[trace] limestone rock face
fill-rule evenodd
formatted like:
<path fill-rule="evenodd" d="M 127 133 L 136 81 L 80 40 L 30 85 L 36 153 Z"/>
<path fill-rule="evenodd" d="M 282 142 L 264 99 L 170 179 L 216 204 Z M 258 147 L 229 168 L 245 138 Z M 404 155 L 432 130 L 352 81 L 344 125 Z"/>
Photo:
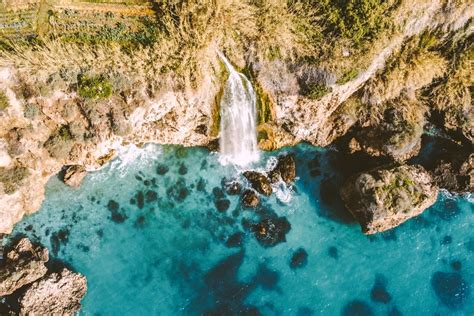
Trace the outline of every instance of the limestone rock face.
<path fill-rule="evenodd" d="M 247 171 L 243 174 L 245 177 L 250 183 L 255 190 L 259 193 L 264 195 L 269 196 L 272 194 L 273 190 L 270 181 L 264 174 L 254 171 Z"/>
<path fill-rule="evenodd" d="M 16 290 L 43 277 L 48 272 L 45 264 L 49 259 L 49 253 L 47 249 L 40 247 L 36 247 L 26 238 L 22 238 L 11 251 L 7 253 L 6 260 L 4 264 L 0 268 L 0 296 L 3 296 L 11 294 Z"/>
<path fill-rule="evenodd" d="M 346 206 L 353 215 L 359 222 L 365 234 L 372 234 L 390 229 L 399 225 L 407 220 L 420 214 L 427 208 L 436 202 L 438 192 L 438 188 L 432 184 L 432 179 L 429 173 L 420 166 L 409 166 L 403 165 L 398 167 L 386 168 L 382 168 L 357 174 L 348 179 L 341 189 L 341 196 Z"/>
<path fill-rule="evenodd" d="M 296 176 L 296 165 L 294 157 L 290 155 L 279 156 L 278 162 L 275 168 L 271 171 L 269 175 L 272 182 L 277 182 L 281 178 L 285 183 L 290 184 L 295 180 Z"/>
<path fill-rule="evenodd" d="M 53 273 L 38 281 L 31 285 L 20 299 L 20 315 L 75 315 L 81 306 L 80 302 L 87 290 L 86 278 L 79 274 L 74 273 L 64 268 L 60 273 Z"/>
<path fill-rule="evenodd" d="M 437 165 L 432 173 L 434 181 L 439 186 L 452 192 L 462 193 L 474 191 L 474 154 L 471 154 L 464 162 L 452 161 L 442 161 Z"/>
<path fill-rule="evenodd" d="M 72 187 L 78 188 L 81 184 L 84 178 L 87 174 L 86 170 L 83 166 L 79 165 L 70 165 L 72 166 L 68 166 L 65 172 L 63 180 L 65 184 L 66 184 Z"/>

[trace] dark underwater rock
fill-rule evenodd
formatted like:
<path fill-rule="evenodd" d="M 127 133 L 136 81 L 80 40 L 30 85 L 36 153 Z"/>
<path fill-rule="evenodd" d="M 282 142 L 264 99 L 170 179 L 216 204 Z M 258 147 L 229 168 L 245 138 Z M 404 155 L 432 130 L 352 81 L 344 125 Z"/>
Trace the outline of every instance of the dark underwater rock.
<path fill-rule="evenodd" d="M 245 233 L 239 232 L 232 234 L 227 240 L 225 245 L 230 248 L 234 247 L 238 247 L 242 246 L 243 242 L 244 234 Z"/>
<path fill-rule="evenodd" d="M 341 313 L 342 316 L 371 316 L 374 314 L 373 313 L 369 305 L 363 301 L 359 300 L 354 300 L 346 304 Z"/>
<path fill-rule="evenodd" d="M 254 171 L 246 171 L 243 175 L 250 183 L 253 189 L 254 189 L 259 193 L 268 196 L 270 196 L 273 192 L 270 181 L 264 174 Z"/>
<path fill-rule="evenodd" d="M 438 195 L 438 188 L 432 184 L 431 176 L 420 166 L 404 166 L 388 168 L 381 168 L 361 173 L 349 178 L 343 186 L 340 193 L 343 200 L 346 206 L 353 215 L 359 222 L 365 234 L 372 234 L 385 231 L 399 225 L 405 221 L 420 214 L 427 208 L 435 203 Z"/>
<path fill-rule="evenodd" d="M 242 196 L 242 199 L 241 199 L 243 206 L 249 208 L 253 208 L 257 206 L 260 202 L 260 199 L 256 192 L 250 189 L 246 190 L 245 190 Z"/>
<path fill-rule="evenodd" d="M 269 177 L 272 183 L 278 182 L 280 178 L 287 184 L 294 182 L 296 175 L 296 165 L 295 160 L 293 155 L 289 154 L 278 157 L 278 162 L 274 169 L 270 172 Z"/>
<path fill-rule="evenodd" d="M 159 164 L 156 169 L 157 174 L 160 175 L 164 175 L 169 171 L 169 167 L 167 167 L 167 166 L 163 164 Z"/>
<path fill-rule="evenodd" d="M 41 278 L 48 272 L 45 264 L 49 259 L 49 253 L 47 249 L 39 246 L 34 246 L 29 239 L 23 238 L 14 246 L 12 250 L 8 252 L 0 268 L 0 296 L 4 296 L 12 294 L 16 290 Z"/>
<path fill-rule="evenodd" d="M 302 248 L 299 248 L 294 252 L 290 261 L 290 268 L 293 269 L 302 268 L 306 266 L 307 264 L 308 259 L 308 255 L 306 251 Z"/>
<path fill-rule="evenodd" d="M 447 273 L 438 271 L 433 274 L 431 280 L 431 285 L 436 295 L 440 301 L 442 303 L 451 309 L 455 309 L 459 308 L 467 301 L 470 294 L 470 287 L 468 283 L 463 278 L 460 273 Z"/>
<path fill-rule="evenodd" d="M 225 199 L 219 199 L 215 201 L 215 205 L 217 210 L 220 212 L 224 212 L 228 209 L 230 205 L 230 201 L 229 200 L 224 198 Z"/>
<path fill-rule="evenodd" d="M 371 299 L 376 302 L 387 304 L 391 301 L 392 297 L 391 296 L 386 289 L 386 284 L 387 282 L 385 278 L 381 275 L 377 275 L 373 286 L 371 292 Z"/>
<path fill-rule="evenodd" d="M 265 218 L 256 224 L 251 226 L 251 229 L 255 236 L 258 242 L 264 247 L 272 247 L 278 244 L 286 241 L 286 234 L 291 230 L 291 226 L 286 217 L 273 217 L 269 218 Z"/>

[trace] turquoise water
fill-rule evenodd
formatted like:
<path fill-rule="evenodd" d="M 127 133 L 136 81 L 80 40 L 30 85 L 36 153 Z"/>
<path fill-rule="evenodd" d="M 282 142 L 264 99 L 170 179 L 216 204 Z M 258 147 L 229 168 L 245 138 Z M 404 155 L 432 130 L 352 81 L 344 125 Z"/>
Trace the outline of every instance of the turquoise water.
<path fill-rule="evenodd" d="M 474 205 L 470 197 L 452 197 L 441 193 L 438 202 L 421 216 L 383 234 L 366 237 L 341 204 L 338 194 L 344 162 L 339 161 L 337 153 L 303 144 L 265 155 L 259 168 L 271 167 L 274 156 L 284 151 L 296 154 L 298 176 L 293 189 L 280 185 L 276 194 L 262 200 L 263 206 L 256 210 L 241 209 L 238 195 L 228 195 L 223 188 L 223 181 L 239 176 L 239 170 L 219 165 L 217 156 L 204 149 L 149 145 L 141 149 L 132 149 L 103 169 L 88 175 L 80 189 L 69 188 L 55 178 L 48 183 L 46 199 L 40 211 L 24 220 L 16 228 L 14 234 L 25 234 L 48 247 L 53 257 L 63 261 L 87 277 L 89 290 L 83 301 L 82 315 L 253 315 L 455 315 L 474 315 Z M 287 219 L 291 226 L 284 241 L 272 247 L 261 246 L 248 226 L 266 217 Z"/>

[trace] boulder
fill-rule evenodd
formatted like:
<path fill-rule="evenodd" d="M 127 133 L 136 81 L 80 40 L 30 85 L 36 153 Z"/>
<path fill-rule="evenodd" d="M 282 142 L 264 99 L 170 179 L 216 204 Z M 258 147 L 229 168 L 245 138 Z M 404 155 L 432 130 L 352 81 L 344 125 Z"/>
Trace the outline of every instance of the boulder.
<path fill-rule="evenodd" d="M 474 154 L 472 154 L 464 161 L 460 161 L 457 159 L 450 161 L 443 160 L 438 163 L 432 172 L 432 176 L 435 182 L 438 186 L 451 192 L 460 193 L 474 192 Z"/>
<path fill-rule="evenodd" d="M 270 181 L 267 177 L 267 176 L 259 172 L 253 171 L 247 171 L 242 175 L 244 175 L 246 179 L 250 182 L 251 186 L 259 193 L 264 195 L 269 196 L 273 193 L 272 187 Z"/>
<path fill-rule="evenodd" d="M 349 178 L 341 189 L 341 196 L 346 206 L 353 215 L 359 222 L 365 234 L 372 234 L 385 231 L 399 225 L 409 219 L 422 213 L 425 209 L 434 204 L 437 198 L 438 188 L 432 184 L 432 179 L 429 173 L 420 166 L 411 166 L 404 165 L 388 168 L 380 168 L 358 174 Z"/>
<path fill-rule="evenodd" d="M 49 253 L 47 249 L 35 246 L 27 238 L 23 238 L 14 246 L 12 250 L 7 253 L 4 263 L 0 266 L 0 296 L 10 295 L 11 294 L 18 289 L 39 279 L 47 273 L 47 269 L 45 264 L 49 259 Z"/>
<path fill-rule="evenodd" d="M 80 302 L 84 296 L 87 290 L 86 278 L 79 274 L 74 273 L 66 269 L 64 269 L 58 273 L 52 273 L 31 285 L 19 300 L 20 306 L 20 315 L 75 315 L 81 306 Z"/>
<path fill-rule="evenodd" d="M 274 169 L 270 172 L 269 176 L 272 183 L 278 182 L 281 178 L 287 185 L 295 181 L 296 175 L 296 164 L 293 155 L 288 154 L 279 157 L 278 162 Z"/>
<path fill-rule="evenodd" d="M 258 242 L 264 247 L 272 247 L 278 244 L 286 241 L 286 234 L 291 230 L 291 226 L 286 217 L 271 217 L 269 218 L 265 218 L 256 224 L 252 225 L 251 229 L 255 236 Z"/>
<path fill-rule="evenodd" d="M 87 174 L 87 172 L 84 166 L 78 165 L 71 165 L 66 168 L 63 179 L 64 183 L 72 187 L 76 188 L 80 186 L 83 180 Z"/>
<path fill-rule="evenodd" d="M 242 201 L 241 199 L 243 206 L 249 208 L 253 208 L 255 207 L 260 203 L 260 199 L 255 191 L 250 189 L 248 189 L 243 193 L 242 197 Z"/>

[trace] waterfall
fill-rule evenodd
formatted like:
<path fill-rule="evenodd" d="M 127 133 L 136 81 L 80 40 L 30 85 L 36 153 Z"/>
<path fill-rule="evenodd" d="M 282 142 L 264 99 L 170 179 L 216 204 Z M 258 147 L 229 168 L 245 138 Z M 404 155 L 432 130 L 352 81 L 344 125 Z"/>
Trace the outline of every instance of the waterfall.
<path fill-rule="evenodd" d="M 222 59 L 229 74 L 223 93 L 220 105 L 220 113 L 221 117 L 220 126 L 220 156 L 219 161 L 223 164 L 231 163 L 240 166 L 244 166 L 259 159 L 259 154 L 257 146 L 256 127 L 256 95 L 250 81 L 242 74 L 236 71 L 231 64 L 223 54 L 219 53 L 220 58 Z"/>

